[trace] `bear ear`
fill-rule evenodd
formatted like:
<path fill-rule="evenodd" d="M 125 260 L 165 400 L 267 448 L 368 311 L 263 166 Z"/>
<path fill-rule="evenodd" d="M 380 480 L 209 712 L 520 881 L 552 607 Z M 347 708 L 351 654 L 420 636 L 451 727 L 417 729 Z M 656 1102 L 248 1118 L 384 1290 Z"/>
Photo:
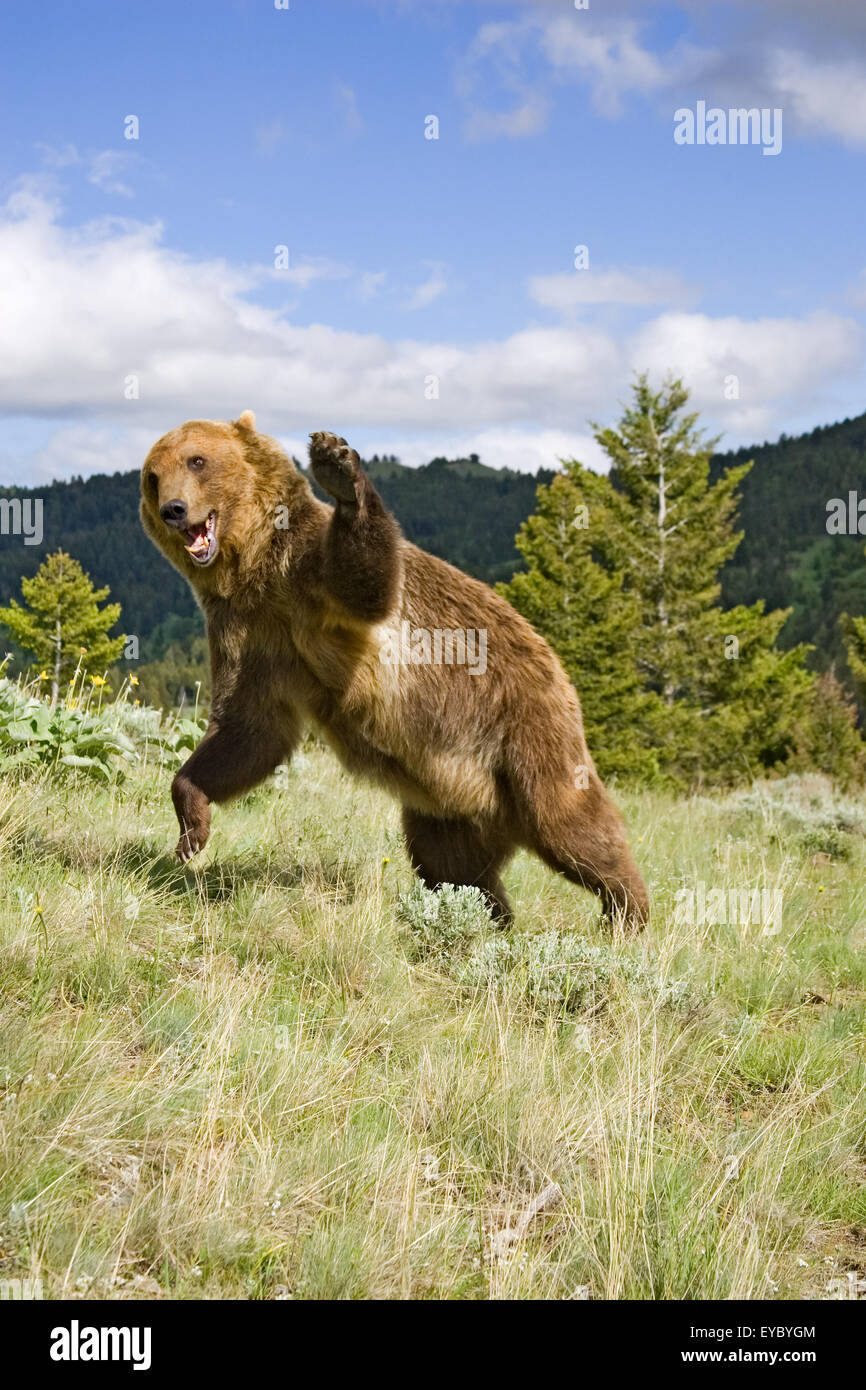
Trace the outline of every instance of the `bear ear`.
<path fill-rule="evenodd" d="M 255 430 L 256 426 L 255 416 L 253 410 L 245 410 L 237 419 L 234 423 L 239 428 L 243 430 Z"/>

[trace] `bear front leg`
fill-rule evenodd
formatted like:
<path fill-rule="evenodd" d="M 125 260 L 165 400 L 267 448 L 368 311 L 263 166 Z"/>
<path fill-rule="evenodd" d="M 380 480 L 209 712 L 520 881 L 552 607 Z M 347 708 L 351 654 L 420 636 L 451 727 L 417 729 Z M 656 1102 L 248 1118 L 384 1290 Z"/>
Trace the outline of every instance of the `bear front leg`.
<path fill-rule="evenodd" d="M 381 621 L 392 609 L 396 599 L 400 577 L 399 527 L 361 466 L 359 456 L 342 437 L 323 431 L 311 434 L 310 457 L 312 473 L 316 481 L 335 501 L 334 512 L 323 539 L 322 579 L 327 592 L 354 616 L 372 622 Z"/>
<path fill-rule="evenodd" d="M 181 833 L 175 852 L 177 859 L 184 865 L 205 846 L 210 832 L 210 802 L 230 799 L 251 789 L 262 781 L 291 753 L 295 741 L 284 734 L 278 735 L 273 731 L 252 730 L 236 723 L 219 725 L 212 723 L 194 752 L 173 779 L 171 793 Z"/>

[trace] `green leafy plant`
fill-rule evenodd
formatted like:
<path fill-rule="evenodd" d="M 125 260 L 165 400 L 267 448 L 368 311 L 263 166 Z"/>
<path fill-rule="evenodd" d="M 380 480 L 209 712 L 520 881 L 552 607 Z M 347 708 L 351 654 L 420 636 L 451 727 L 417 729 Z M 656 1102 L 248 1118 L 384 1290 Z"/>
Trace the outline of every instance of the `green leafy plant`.
<path fill-rule="evenodd" d="M 163 762 L 177 761 L 184 761 L 187 755 L 193 751 L 202 737 L 206 727 L 206 721 L 198 718 L 175 717 L 166 725 L 162 727 L 160 734 L 160 749 Z"/>
<path fill-rule="evenodd" d="M 86 676 L 79 670 L 71 681 L 64 702 L 52 704 L 33 692 L 33 687 L 0 678 L 0 773 L 48 770 L 56 774 L 77 771 L 102 781 L 122 779 L 124 766 L 141 760 L 172 766 L 184 761 L 203 735 L 205 720 L 176 717 L 164 724 L 159 712 L 128 702 L 130 686 L 126 684 L 112 703 L 103 703 L 104 681 L 97 677 L 87 689 Z"/>
<path fill-rule="evenodd" d="M 128 735 L 113 724 L 105 712 L 69 703 L 52 706 L 9 681 L 0 683 L 0 770 L 47 768 L 54 770 L 77 770 L 106 781 L 119 776 L 122 762 L 134 762 L 137 748 Z"/>

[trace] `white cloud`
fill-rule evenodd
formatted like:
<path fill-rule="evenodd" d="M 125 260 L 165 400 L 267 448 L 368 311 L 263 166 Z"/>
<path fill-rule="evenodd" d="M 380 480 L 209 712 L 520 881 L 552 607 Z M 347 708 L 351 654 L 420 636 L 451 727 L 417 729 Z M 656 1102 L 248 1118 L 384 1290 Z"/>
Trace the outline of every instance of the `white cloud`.
<path fill-rule="evenodd" d="M 51 433 L 45 442 L 27 450 L 6 448 L 0 458 L 0 483 L 33 486 L 56 479 L 69 479 L 75 476 L 87 476 L 96 472 L 107 473 L 139 468 L 153 440 L 153 431 L 145 425 L 105 425 L 89 422 L 63 425 Z"/>
<path fill-rule="evenodd" d="M 427 262 L 428 273 L 428 279 L 413 289 L 404 307 L 410 310 L 425 308 L 447 291 L 448 287 L 447 275 L 447 268 L 439 263 Z"/>
<path fill-rule="evenodd" d="M 752 320 L 668 311 L 633 330 L 582 322 L 524 329 L 501 339 L 462 343 L 344 331 L 319 323 L 297 326 L 283 312 L 251 302 L 248 292 L 261 282 L 261 273 L 218 260 L 198 261 L 163 246 L 159 227 L 113 218 L 75 229 L 61 224 L 58 209 L 37 182 L 20 188 L 0 217 L 0 276 L 5 311 L 0 318 L 0 407 L 10 418 L 58 420 L 59 435 L 28 461 L 41 475 L 111 469 L 137 464 L 147 441 L 190 416 L 226 418 L 253 407 L 263 429 L 301 441 L 316 427 L 372 438 L 381 449 L 391 440 L 423 440 L 423 454 L 477 451 L 491 464 L 541 458 L 561 447 L 557 439 L 576 436 L 585 454 L 586 421 L 615 416 L 633 370 L 682 370 L 712 428 L 726 428 L 748 443 L 756 430 L 789 428 L 805 411 L 829 419 L 837 399 L 848 414 L 862 360 L 861 334 L 854 319 L 832 314 Z M 723 382 L 730 372 L 741 376 L 741 400 L 724 402 Z M 125 399 L 125 380 L 138 377 L 139 400 Z M 438 397 L 430 389 L 430 377 L 438 377 Z"/>
<path fill-rule="evenodd" d="M 37 142 L 35 147 L 40 153 L 45 167 L 53 171 L 74 166 L 87 166 L 86 175 L 88 182 L 104 191 L 127 197 L 133 196 L 133 190 L 118 177 L 121 172 L 129 167 L 135 157 L 128 151 L 108 149 L 83 155 L 72 142 L 59 147 Z"/>
<path fill-rule="evenodd" d="M 44 163 L 50 168 L 62 168 L 81 163 L 81 158 L 76 147 L 70 143 L 57 147 L 38 142 L 36 146 L 43 158 Z"/>
<path fill-rule="evenodd" d="M 588 83 L 596 110 L 610 118 L 622 114 L 624 96 L 633 92 L 647 97 L 661 93 L 700 69 L 711 55 L 681 40 L 664 53 L 656 53 L 641 43 L 642 25 L 629 17 L 588 18 L 588 14 L 571 10 L 568 14 L 526 13 L 519 19 L 482 24 L 457 69 L 457 86 L 470 108 L 465 127 L 469 138 L 500 135 L 512 138 L 537 134 L 546 129 L 551 107 L 550 92 L 551 78 L 555 81 L 580 80 Z M 512 99 L 510 110 L 490 109 L 497 86 Z M 548 67 L 543 76 L 530 78 L 526 73 L 539 56 Z"/>
<path fill-rule="evenodd" d="M 768 61 L 768 76 L 772 86 L 775 101 L 805 130 L 838 137 L 845 141 L 859 144 L 866 143 L 866 64 L 854 61 L 822 61 L 813 56 L 788 50 L 772 53 Z"/>
<path fill-rule="evenodd" d="M 535 20 L 525 17 L 520 20 L 483 24 L 458 65 L 456 76 L 457 88 L 467 104 L 467 115 L 463 130 L 469 140 L 477 140 L 496 137 L 521 138 L 537 134 L 546 129 L 550 108 L 549 98 L 543 89 L 531 83 L 523 76 L 522 69 L 526 45 L 536 28 Z M 482 89 L 486 88 L 488 69 L 505 93 L 509 104 L 505 109 L 491 109 L 489 102 L 481 103 Z"/>
<path fill-rule="evenodd" d="M 358 280 L 357 291 L 358 296 L 364 303 L 375 297 L 386 282 L 387 276 L 387 271 L 371 272 L 361 273 Z"/>
<path fill-rule="evenodd" d="M 117 177 L 128 165 L 130 157 L 120 151 L 105 150 L 91 157 L 87 176 L 89 182 L 106 192 L 118 194 L 125 197 L 133 197 L 133 190 Z"/>
<path fill-rule="evenodd" d="M 538 134 L 546 128 L 549 115 L 549 102 L 538 94 L 529 94 L 520 104 L 511 110 L 502 112 L 477 110 L 471 113 L 465 122 L 465 132 L 470 141 L 501 136 L 508 138 L 520 138 Z"/>
<path fill-rule="evenodd" d="M 598 271 L 591 268 L 574 272 L 530 277 L 528 284 L 529 295 L 538 304 L 563 312 L 585 305 L 609 303 L 636 306 L 646 306 L 662 304 L 681 304 L 694 298 L 694 292 L 676 272 L 655 267 L 625 268 Z"/>
<path fill-rule="evenodd" d="M 263 273 L 218 260 L 196 261 L 162 246 L 160 227 L 113 219 L 73 230 L 58 224 L 55 207 L 33 188 L 17 192 L 0 224 L 0 280 L 6 287 L 0 329 L 0 407 L 17 414 L 93 415 L 124 420 L 135 414 L 162 423 L 178 414 L 223 415 L 251 404 L 272 413 L 272 428 L 327 426 L 336 408 L 348 422 L 448 426 L 537 418 L 552 409 L 565 421 L 596 397 L 606 371 L 616 367 L 617 349 L 610 339 L 589 329 L 576 336 L 561 329 L 530 329 L 503 340 L 468 346 L 411 339 L 391 343 L 376 335 L 335 330 L 321 323 L 298 327 L 277 311 L 252 303 L 247 296 Z M 130 374 L 139 378 L 139 400 L 124 399 L 124 382 Z M 427 399 L 424 382 L 433 374 L 440 378 L 439 399 Z M 437 270 L 423 294 L 439 293 Z"/>
<path fill-rule="evenodd" d="M 701 314 L 665 314 L 640 328 L 630 343 L 630 360 L 634 370 L 646 368 L 657 378 L 670 370 L 683 376 L 691 389 L 695 408 L 706 412 L 715 424 L 749 443 L 761 432 L 791 428 L 791 420 L 812 411 L 831 410 L 841 378 L 851 381 L 862 369 L 863 343 L 860 327 L 853 319 L 820 311 L 805 318 L 765 318 L 748 320 L 735 316 L 714 318 Z M 739 399 L 725 400 L 725 381 L 733 374 L 739 381 Z"/>
<path fill-rule="evenodd" d="M 539 32 L 540 47 L 554 71 L 561 75 L 578 74 L 589 82 L 595 106 L 602 114 L 613 117 L 622 113 L 622 97 L 628 92 L 648 96 L 667 89 L 706 62 L 707 54 L 681 42 L 663 54 L 654 53 L 640 43 L 641 25 L 629 20 L 613 21 L 601 26 L 588 26 L 580 12 L 566 16 L 561 15 L 540 25 Z"/>

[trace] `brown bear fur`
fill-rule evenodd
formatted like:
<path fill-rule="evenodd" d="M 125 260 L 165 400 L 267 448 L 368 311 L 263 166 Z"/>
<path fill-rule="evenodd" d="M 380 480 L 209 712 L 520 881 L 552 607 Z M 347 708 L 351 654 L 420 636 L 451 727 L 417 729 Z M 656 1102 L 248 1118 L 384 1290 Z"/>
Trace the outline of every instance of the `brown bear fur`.
<path fill-rule="evenodd" d="M 168 433 L 153 446 L 143 466 L 141 516 L 146 532 L 188 580 L 206 617 L 213 679 L 212 717 L 201 743 L 173 780 L 172 794 L 182 834 L 176 852 L 183 862 L 203 847 L 209 834 L 210 806 L 251 789 L 291 755 L 307 725 L 318 730 L 348 770 L 373 779 L 399 797 L 411 863 L 426 884 L 476 884 L 500 920 L 511 916 L 499 872 L 518 845 L 527 847 L 571 880 L 599 894 L 606 910 L 639 927 L 647 916 L 647 892 L 627 845 L 621 819 L 596 772 L 586 745 L 578 699 L 551 647 L 505 601 L 484 585 L 406 541 L 346 441 L 327 433 L 313 434 L 310 452 L 313 475 L 336 503 L 325 506 L 275 440 L 257 432 L 251 411 L 232 422 L 192 421 Z M 383 646 L 408 622 L 412 629 L 487 631 L 486 671 L 473 674 L 469 664 L 406 664 L 382 659 Z M 197 563 L 186 548 L 214 512 L 217 551 L 207 565 Z M 159 512 L 171 502 L 189 526 L 168 525 Z"/>

